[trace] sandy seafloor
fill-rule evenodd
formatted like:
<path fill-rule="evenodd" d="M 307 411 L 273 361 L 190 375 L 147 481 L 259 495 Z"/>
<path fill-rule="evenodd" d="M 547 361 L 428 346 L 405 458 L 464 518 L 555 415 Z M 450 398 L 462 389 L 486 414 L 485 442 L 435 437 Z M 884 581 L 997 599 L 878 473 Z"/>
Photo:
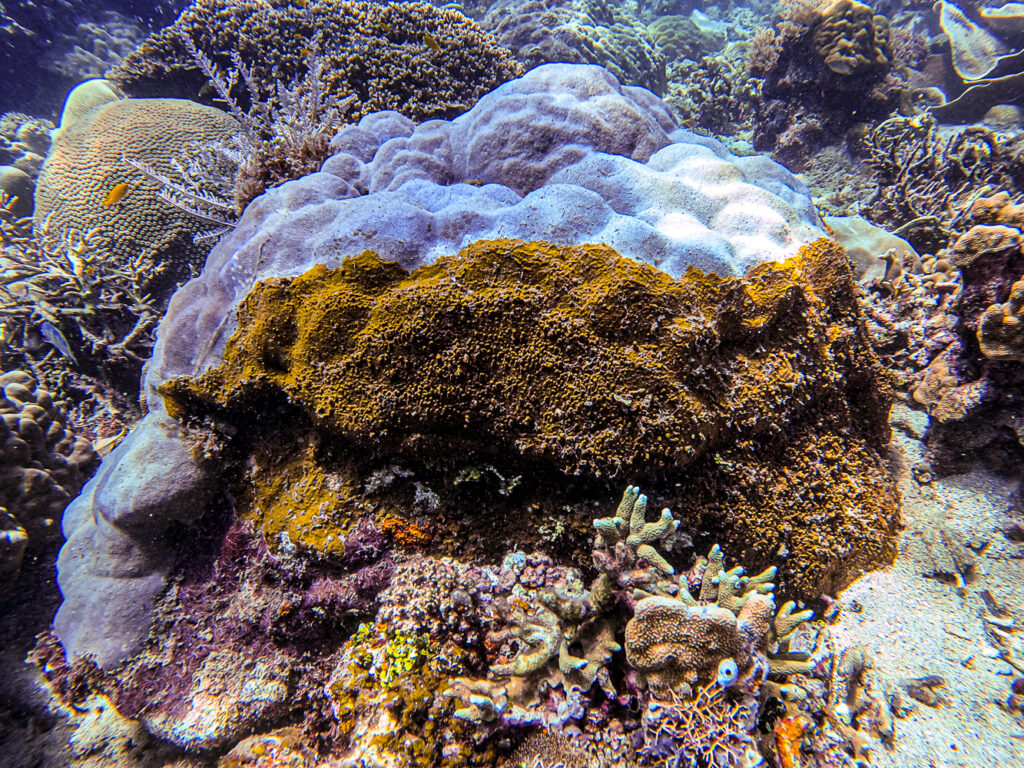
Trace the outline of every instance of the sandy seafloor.
<path fill-rule="evenodd" d="M 874 749 L 869 763 L 880 768 L 984 768 L 1024 766 L 1024 722 L 1001 707 L 1009 692 L 1012 669 L 1005 661 L 992 657 L 996 649 L 986 632 L 984 616 L 990 615 L 979 593 L 986 589 L 1016 617 L 1019 625 L 1024 614 L 1024 543 L 1013 542 L 1002 531 L 1008 520 L 1015 483 L 983 470 L 919 483 L 912 468 L 924 464 L 924 444 L 919 440 L 927 426 L 927 415 L 896 404 L 893 410 L 893 461 L 902 492 L 904 526 L 895 564 L 862 576 L 841 594 L 842 615 L 832 631 L 837 647 L 863 644 L 873 655 L 873 670 L 883 684 L 898 685 L 904 679 L 940 674 L 947 684 L 934 690 L 945 700 L 938 707 L 929 707 L 903 696 L 914 710 L 896 721 L 894 749 Z M 974 557 L 963 588 L 944 576 L 955 567 L 942 538 L 959 540 L 971 545 L 960 551 Z"/>

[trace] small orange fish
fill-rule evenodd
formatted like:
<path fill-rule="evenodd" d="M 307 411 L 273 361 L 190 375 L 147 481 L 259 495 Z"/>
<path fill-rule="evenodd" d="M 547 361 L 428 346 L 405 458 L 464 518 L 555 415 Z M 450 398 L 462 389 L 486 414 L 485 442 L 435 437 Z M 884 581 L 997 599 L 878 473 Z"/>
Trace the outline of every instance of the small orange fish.
<path fill-rule="evenodd" d="M 423 36 L 424 43 L 430 48 L 435 51 L 441 51 L 441 47 L 436 38 L 428 33 L 424 33 Z"/>
<path fill-rule="evenodd" d="M 128 191 L 128 185 L 124 181 L 113 186 L 101 203 L 105 208 L 116 204 L 122 200 Z"/>

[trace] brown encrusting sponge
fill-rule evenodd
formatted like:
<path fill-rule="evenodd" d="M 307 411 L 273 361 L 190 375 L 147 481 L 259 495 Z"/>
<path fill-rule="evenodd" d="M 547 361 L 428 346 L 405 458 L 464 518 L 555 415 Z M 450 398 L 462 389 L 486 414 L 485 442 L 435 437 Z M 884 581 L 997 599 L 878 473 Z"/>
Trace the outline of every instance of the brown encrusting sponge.
<path fill-rule="evenodd" d="M 262 102 L 275 97 L 275 83 L 286 85 L 303 76 L 310 54 L 324 59 L 323 77 L 330 92 L 338 96 L 356 95 L 344 119 L 354 122 L 373 111 L 395 110 L 416 121 L 454 117 L 470 108 L 480 97 L 523 72 L 519 64 L 475 23 L 456 10 L 439 9 L 425 3 L 395 3 L 383 4 L 322 0 L 315 2 L 272 0 L 197 0 L 185 9 L 174 24 L 154 34 L 107 75 L 129 95 L 213 100 L 206 78 L 180 38 L 183 33 L 223 71 L 237 69 L 232 54 L 250 69 Z M 233 94 L 244 103 L 249 97 L 244 83 L 238 83 Z"/>
<path fill-rule="evenodd" d="M 341 443 L 370 470 L 394 462 L 457 474 L 455 481 L 433 485 L 439 509 L 469 470 L 484 468 L 521 485 L 509 499 L 520 511 L 526 498 L 549 514 L 567 501 L 601 497 L 605 484 L 627 477 L 657 489 L 685 514 L 684 527 L 721 540 L 731 555 L 757 568 L 789 555 L 783 570 L 790 588 L 815 596 L 892 557 L 899 496 L 879 456 L 888 438 L 889 383 L 867 344 L 848 263 L 838 244 L 822 238 L 786 262 L 759 265 L 743 278 L 725 278 L 692 269 L 679 280 L 600 245 L 561 247 L 542 242 L 482 241 L 411 273 L 369 251 L 348 259 L 337 270 L 319 266 L 296 278 L 271 280 L 254 287 L 239 309 L 239 330 L 228 344 L 222 365 L 196 379 L 176 379 L 162 386 L 171 414 L 243 423 L 269 399 L 304 411 L 317 441 Z"/>

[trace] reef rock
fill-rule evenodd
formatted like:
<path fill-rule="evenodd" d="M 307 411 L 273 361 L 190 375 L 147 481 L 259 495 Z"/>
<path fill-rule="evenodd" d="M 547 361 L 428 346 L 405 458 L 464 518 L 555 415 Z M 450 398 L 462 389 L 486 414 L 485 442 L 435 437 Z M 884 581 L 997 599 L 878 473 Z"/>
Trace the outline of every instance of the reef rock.
<path fill-rule="evenodd" d="M 178 291 L 162 324 L 145 384 L 150 408 L 138 438 L 121 445 L 64 519 L 69 538 L 59 569 L 65 599 L 55 627 L 72 654 L 96 653 L 102 664 L 114 663 L 138 643 L 142 610 L 165 575 L 169 523 L 197 521 L 206 479 L 174 418 L 194 424 L 209 416 L 235 455 L 272 457 L 229 465 L 209 460 L 228 486 L 256 488 L 237 513 L 264 526 L 270 489 L 294 488 L 293 504 L 316 510 L 314 532 L 277 522 L 262 531 L 279 552 L 317 559 L 337 557 L 326 533 L 367 498 L 446 524 L 449 546 L 491 557 L 567 503 L 607 497 L 608 478 L 628 470 L 664 489 L 688 509 L 687 526 L 710 528 L 752 565 L 772 560 L 781 547 L 792 554 L 783 571 L 793 590 L 816 595 L 889 558 L 899 503 L 879 454 L 887 440 L 888 387 L 864 337 L 852 275 L 842 249 L 826 239 L 804 185 L 767 157 L 733 157 L 719 143 L 677 129 L 661 102 L 648 91 L 622 86 L 598 66 L 547 65 L 496 89 L 462 117 L 418 125 L 392 112 L 377 113 L 340 132 L 322 172 L 285 184 L 252 202 L 236 229 L 215 247 L 201 276 Z M 170 506 L 184 515 L 136 515 L 135 493 L 158 498 L 162 488 L 183 501 Z M 313 446 L 300 471 L 322 471 L 332 496 L 288 479 L 296 471 L 294 445 Z M 145 491 L 134 476 L 144 458 L 155 480 Z M 487 478 L 501 478 L 500 490 L 487 490 Z"/>
<path fill-rule="evenodd" d="M 813 15 L 798 24 L 790 24 L 779 36 L 761 90 L 762 106 L 756 111 L 753 140 L 755 149 L 772 152 L 772 156 L 794 170 L 802 170 L 808 159 L 819 147 L 842 140 L 855 122 L 882 118 L 894 109 L 899 91 L 887 77 L 893 57 L 888 20 L 865 4 L 851 0 L 835 0 L 818 5 Z"/>
<path fill-rule="evenodd" d="M 976 198 L 965 217 L 968 228 L 943 254 L 958 271 L 962 287 L 950 307 L 957 317 L 956 336 L 920 375 L 912 397 L 928 409 L 933 424 L 928 441 L 942 472 L 969 465 L 980 457 L 997 466 L 1015 467 L 1024 450 L 1024 435 L 1018 393 L 1024 379 L 1023 352 L 1020 325 L 1024 268 L 1024 205 L 1013 203 L 1008 193 Z"/>

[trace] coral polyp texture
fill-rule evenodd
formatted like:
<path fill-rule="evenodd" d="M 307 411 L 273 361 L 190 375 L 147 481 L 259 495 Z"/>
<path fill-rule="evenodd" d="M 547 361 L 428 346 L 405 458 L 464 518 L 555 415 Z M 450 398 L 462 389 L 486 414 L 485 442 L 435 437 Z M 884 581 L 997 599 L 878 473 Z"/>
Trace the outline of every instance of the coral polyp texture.
<path fill-rule="evenodd" d="M 185 35 L 222 70 L 233 68 L 232 53 L 251 71 L 259 100 L 271 102 L 276 96 L 274 83 L 287 84 L 300 78 L 305 71 L 311 51 L 322 60 L 322 80 L 328 91 L 337 96 L 356 95 L 344 117 L 352 121 L 379 110 L 394 109 L 417 121 L 458 116 L 489 90 L 521 73 L 521 66 L 483 30 L 457 10 L 436 8 L 423 2 L 372 3 L 324 0 L 315 3 L 256 0 L 199 0 L 188 5 L 173 25 L 152 35 L 108 75 L 131 96 L 199 98 L 208 81 L 182 40 Z M 236 97 L 245 102 L 250 96 L 241 82 Z"/>
<path fill-rule="evenodd" d="M 716 142 L 679 130 L 651 92 L 622 86 L 597 66 L 547 65 L 500 87 L 455 121 L 417 125 L 394 113 L 377 113 L 340 132 L 323 170 L 261 195 L 212 252 L 202 275 L 178 291 L 162 324 L 145 383 L 151 413 L 105 461 L 102 476 L 67 512 L 57 632 L 73 653 L 93 652 L 107 665 L 138 646 L 138 629 L 118 619 L 144 610 L 166 576 L 168 550 L 150 545 L 167 537 L 171 523 L 196 523 L 210 476 L 233 488 L 239 514 L 265 535 L 274 556 L 332 562 L 343 554 L 337 544 L 355 521 L 372 513 L 400 546 L 500 559 L 507 540 L 535 541 L 557 515 L 565 548 L 579 552 L 579 531 L 616 478 L 628 472 L 686 511 L 684 532 L 708 531 L 753 567 L 770 565 L 780 548 L 790 553 L 780 576 L 795 593 L 816 595 L 891 557 L 899 501 L 879 453 L 886 441 L 889 386 L 867 344 L 849 265 L 841 248 L 826 238 L 801 182 L 767 158 L 731 156 Z M 111 551 L 130 551 L 134 581 L 109 577 Z M 612 558 L 665 568 L 640 544 Z M 534 637 L 551 615 L 524 618 L 521 633 Z M 141 465 L 152 483 L 126 482 Z M 557 645 L 544 656 L 548 665 L 560 661 Z M 159 512 L 161 493 L 174 499 Z"/>

